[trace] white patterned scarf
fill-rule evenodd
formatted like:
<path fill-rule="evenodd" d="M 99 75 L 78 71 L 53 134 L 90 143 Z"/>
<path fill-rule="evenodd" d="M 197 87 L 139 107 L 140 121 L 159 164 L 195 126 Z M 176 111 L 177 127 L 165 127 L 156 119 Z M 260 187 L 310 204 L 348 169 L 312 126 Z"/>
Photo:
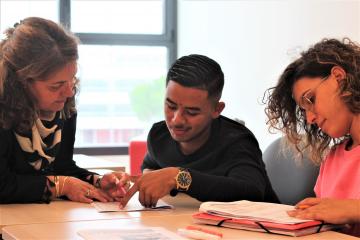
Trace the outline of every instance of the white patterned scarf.
<path fill-rule="evenodd" d="M 31 165 L 37 170 L 43 170 L 48 168 L 55 159 L 55 157 L 60 147 L 61 141 L 61 131 L 63 126 L 63 122 L 62 117 L 60 112 L 57 112 L 55 118 L 51 121 L 43 121 L 38 118 L 35 122 L 29 135 L 21 135 L 15 132 L 16 138 L 21 148 L 26 155 L 26 159 L 30 165 Z"/>

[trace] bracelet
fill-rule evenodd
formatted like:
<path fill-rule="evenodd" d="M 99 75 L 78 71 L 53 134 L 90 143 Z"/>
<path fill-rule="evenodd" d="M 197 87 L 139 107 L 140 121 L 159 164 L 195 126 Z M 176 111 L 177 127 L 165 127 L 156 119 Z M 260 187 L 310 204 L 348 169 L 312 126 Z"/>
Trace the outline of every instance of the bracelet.
<path fill-rule="evenodd" d="M 103 177 L 104 176 L 99 175 L 99 176 L 96 180 L 94 186 L 97 188 L 101 189 L 101 181 Z"/>
<path fill-rule="evenodd" d="M 68 180 L 69 176 L 66 176 L 63 181 L 62 186 L 62 188 L 60 190 L 60 196 L 63 196 L 63 190 L 67 180 Z"/>
<path fill-rule="evenodd" d="M 59 194 L 59 189 L 60 191 L 59 187 L 60 188 L 59 184 L 59 180 L 58 176 L 54 176 L 55 190 L 55 197 L 59 197 L 60 195 Z"/>

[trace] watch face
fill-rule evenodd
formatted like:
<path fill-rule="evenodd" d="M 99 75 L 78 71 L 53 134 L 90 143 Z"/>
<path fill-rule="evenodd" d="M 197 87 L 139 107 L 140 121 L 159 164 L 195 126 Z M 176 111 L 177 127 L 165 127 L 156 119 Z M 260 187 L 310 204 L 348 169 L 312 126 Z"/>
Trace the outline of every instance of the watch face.
<path fill-rule="evenodd" d="M 181 187 L 188 187 L 191 183 L 191 178 L 189 174 L 190 173 L 184 172 L 180 172 L 178 178 L 178 182 Z"/>

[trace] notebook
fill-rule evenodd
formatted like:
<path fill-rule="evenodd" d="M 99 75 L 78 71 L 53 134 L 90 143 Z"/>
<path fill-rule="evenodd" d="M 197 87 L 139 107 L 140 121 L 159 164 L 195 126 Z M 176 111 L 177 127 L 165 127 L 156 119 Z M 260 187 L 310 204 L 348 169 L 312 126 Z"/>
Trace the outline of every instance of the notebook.
<path fill-rule="evenodd" d="M 205 202 L 200 205 L 199 213 L 193 215 L 194 223 L 214 225 L 238 229 L 262 232 L 274 233 L 295 236 L 301 236 L 329 230 L 339 228 L 339 225 L 326 224 L 320 221 L 312 220 L 304 220 L 291 217 L 287 215 L 286 211 L 294 209 L 294 206 L 279 204 L 259 202 L 244 201 L 228 202 Z"/>

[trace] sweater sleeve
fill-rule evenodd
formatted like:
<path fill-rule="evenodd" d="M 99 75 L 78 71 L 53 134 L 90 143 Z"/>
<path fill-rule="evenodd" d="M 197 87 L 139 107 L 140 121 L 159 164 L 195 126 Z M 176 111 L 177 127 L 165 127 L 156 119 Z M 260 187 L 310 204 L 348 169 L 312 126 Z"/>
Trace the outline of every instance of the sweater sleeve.
<path fill-rule="evenodd" d="M 145 156 L 141 168 L 142 172 L 145 169 L 149 169 L 153 170 L 160 169 L 160 167 L 154 160 L 149 153 L 149 151 Z"/>
<path fill-rule="evenodd" d="M 55 173 L 58 175 L 72 176 L 81 179 L 81 180 L 89 182 L 89 175 L 96 174 L 85 169 L 78 167 L 73 159 L 73 154 L 75 141 L 76 125 L 76 115 L 74 115 L 64 123 L 64 128 L 63 126 L 62 134 L 61 147 L 56 157 L 55 164 Z"/>
<path fill-rule="evenodd" d="M 45 189 L 47 177 L 39 175 L 30 175 L 21 172 L 27 167 L 31 170 L 32 167 L 25 162 L 20 168 L 25 168 L 15 172 L 12 167 L 12 166 L 16 164 L 16 155 L 14 143 L 15 139 L 11 131 L 7 130 L 0 130 L 0 203 L 22 203 L 39 202 L 43 202 L 43 197 Z"/>
<path fill-rule="evenodd" d="M 153 146 L 153 140 L 154 140 L 152 136 L 153 132 L 153 129 L 152 129 L 149 134 L 147 138 L 147 152 L 145 156 L 141 166 L 141 170 L 147 169 L 156 170 L 161 168 L 155 159 L 154 155 Z"/>
<path fill-rule="evenodd" d="M 212 175 L 199 171 L 189 169 L 192 177 L 192 183 L 187 193 L 191 196 L 201 201 L 230 201 L 241 200 L 264 201 L 267 184 L 265 169 L 262 159 L 262 155 L 260 150 L 258 147 L 256 140 L 248 139 L 246 140 L 240 141 L 229 147 L 226 153 L 216 160 L 224 164 L 219 165 L 219 168 L 224 168 L 225 175 L 221 176 Z"/>
<path fill-rule="evenodd" d="M 46 175 L 60 175 L 73 176 L 85 181 L 89 181 L 89 175 L 95 174 L 77 166 L 73 160 L 73 153 L 75 137 L 76 121 L 76 116 L 74 116 L 66 121 L 62 130 L 62 135 L 61 146 L 55 158 L 53 172 L 43 172 L 33 169 L 24 158 L 24 156 L 11 130 L 0 130 L 0 203 L 24 203 L 43 202 L 45 201 L 44 196 L 46 189 L 47 179 Z"/>

